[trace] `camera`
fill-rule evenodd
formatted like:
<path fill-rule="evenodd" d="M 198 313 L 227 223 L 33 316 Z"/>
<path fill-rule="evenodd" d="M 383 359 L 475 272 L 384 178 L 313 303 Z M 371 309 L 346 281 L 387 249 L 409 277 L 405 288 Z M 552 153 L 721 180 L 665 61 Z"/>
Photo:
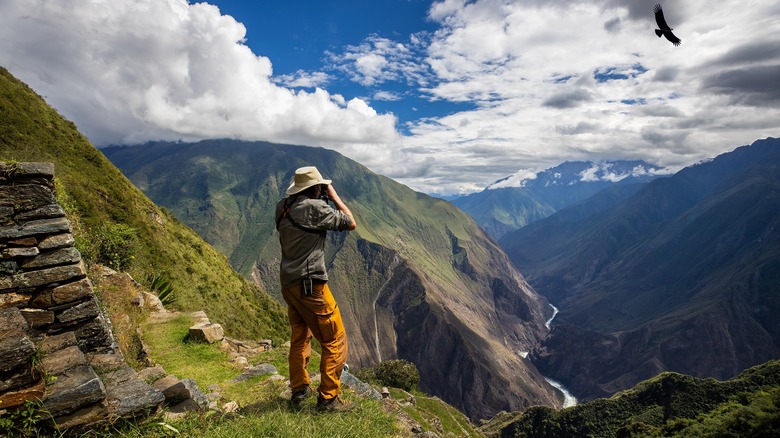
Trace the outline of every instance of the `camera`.
<path fill-rule="evenodd" d="M 328 193 L 328 189 L 326 185 L 323 185 L 321 189 L 319 199 L 325 201 L 326 203 L 330 202 L 330 199 Z"/>

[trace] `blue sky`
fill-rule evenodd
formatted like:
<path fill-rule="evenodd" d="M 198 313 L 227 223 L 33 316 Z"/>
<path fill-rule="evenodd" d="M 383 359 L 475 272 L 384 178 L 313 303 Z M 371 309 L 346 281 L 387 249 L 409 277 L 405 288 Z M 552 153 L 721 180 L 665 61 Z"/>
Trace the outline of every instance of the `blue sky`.
<path fill-rule="evenodd" d="M 530 173 L 573 160 L 639 159 L 674 170 L 762 138 L 780 135 L 780 5 L 776 0 L 662 1 L 666 19 L 683 42 L 678 48 L 654 35 L 653 0 L 545 0 L 227 1 L 193 3 L 181 0 L 0 0 L 0 64 L 33 88 L 98 146 L 139 143 L 151 140 L 195 140 L 226 137 L 328 147 L 417 190 L 444 195 L 477 191 L 502 178 L 502 184 L 515 184 Z"/>
<path fill-rule="evenodd" d="M 424 117 L 434 117 L 474 107 L 469 102 L 431 101 L 404 80 L 389 80 L 371 84 L 356 82 L 353 78 L 354 74 L 345 72 L 343 61 L 337 57 L 345 52 L 355 54 L 374 49 L 365 46 L 377 41 L 398 41 L 407 44 L 413 34 L 423 38 L 437 30 L 438 25 L 427 17 L 431 2 L 427 0 L 345 1 L 283 1 L 265 2 L 259 7 L 257 1 L 210 1 L 219 8 L 221 13 L 233 16 L 247 28 L 245 43 L 256 53 L 266 55 L 273 61 L 274 75 L 280 76 L 279 83 L 295 88 L 296 83 L 308 74 L 319 72 L 327 74 L 329 78 L 316 83 L 331 92 L 349 96 L 357 96 L 371 101 L 372 107 L 381 112 L 391 112 L 400 119 L 398 127 L 405 135 L 404 123 Z M 414 51 L 414 56 L 423 57 L 424 51 Z"/>

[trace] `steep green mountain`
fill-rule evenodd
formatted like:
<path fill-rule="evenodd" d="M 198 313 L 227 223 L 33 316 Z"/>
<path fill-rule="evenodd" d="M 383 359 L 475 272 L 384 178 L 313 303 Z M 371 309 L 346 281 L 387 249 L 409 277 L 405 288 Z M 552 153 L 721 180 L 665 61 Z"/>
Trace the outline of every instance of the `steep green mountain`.
<path fill-rule="evenodd" d="M 780 435 L 780 361 L 771 361 L 745 371 L 737 377 L 723 382 L 712 379 L 704 379 L 668 372 L 641 383 L 608 399 L 600 399 L 568 409 L 558 411 L 545 407 L 533 407 L 523 413 L 498 416 L 482 428 L 489 436 L 543 438 L 584 436 L 611 437 L 767 437 Z"/>
<path fill-rule="evenodd" d="M 112 263 L 115 268 L 127 269 L 138 281 L 160 274 L 171 281 L 178 295 L 177 306 L 183 310 L 204 310 L 231 335 L 244 338 L 259 337 L 281 340 L 289 336 L 285 312 L 277 301 L 233 270 L 224 256 L 206 243 L 194 232 L 165 211 L 158 208 L 94 147 L 78 131 L 74 124 L 64 119 L 29 88 L 0 66 L 0 161 L 46 161 L 54 163 L 58 201 L 65 206 L 74 225 L 77 247 L 88 262 Z"/>
<path fill-rule="evenodd" d="M 709 162 L 686 168 L 673 176 L 655 180 L 628 199 L 612 207 L 585 211 L 584 204 L 557 214 L 503 237 L 502 242 L 510 257 L 538 291 L 548 297 L 561 311 L 544 343 L 529 356 L 546 375 L 562 381 L 579 398 L 589 399 L 608 395 L 667 370 L 703 377 L 730 378 L 745 368 L 780 356 L 780 294 L 780 167 L 780 140 L 770 138 L 722 155 Z"/>
<path fill-rule="evenodd" d="M 490 235 L 497 240 L 510 232 L 549 216 L 557 211 L 577 204 L 603 190 L 616 187 L 630 186 L 637 190 L 640 184 L 648 182 L 656 178 L 660 169 L 643 161 L 623 161 L 583 162 L 564 162 L 564 163 L 537 173 L 519 182 L 517 187 L 502 187 L 504 180 L 499 180 L 483 191 L 454 199 L 453 203 L 476 220 L 479 225 Z"/>
<path fill-rule="evenodd" d="M 447 202 L 424 195 L 379 175 L 333 151 L 319 148 L 213 139 L 192 144 L 156 143 L 103 150 L 145 194 L 172 211 L 228 256 L 233 266 L 269 291 L 278 291 L 279 242 L 274 230 L 274 207 L 291 181 L 295 168 L 313 164 L 330 180 L 356 216 L 360 227 L 351 233 L 329 233 L 327 260 L 331 287 L 341 308 L 350 341 L 349 363 L 356 368 L 390 358 L 403 358 L 416 364 L 421 373 L 421 388 L 460 408 L 472 418 L 486 418 L 501 410 L 516 410 L 534 404 L 561 405 L 554 390 L 518 352 L 527 351 L 546 333 L 545 318 L 551 311 L 545 300 L 531 289 L 500 248 L 469 217 Z"/>

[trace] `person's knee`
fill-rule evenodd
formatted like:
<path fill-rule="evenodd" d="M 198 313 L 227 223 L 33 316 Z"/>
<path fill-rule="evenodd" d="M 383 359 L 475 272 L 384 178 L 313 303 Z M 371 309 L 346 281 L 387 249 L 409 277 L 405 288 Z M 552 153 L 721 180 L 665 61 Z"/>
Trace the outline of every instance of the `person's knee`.
<path fill-rule="evenodd" d="M 347 346 L 346 338 L 346 334 L 343 330 L 335 336 L 332 340 L 325 342 L 321 342 L 322 351 L 323 355 L 329 354 L 333 356 L 346 356 Z"/>

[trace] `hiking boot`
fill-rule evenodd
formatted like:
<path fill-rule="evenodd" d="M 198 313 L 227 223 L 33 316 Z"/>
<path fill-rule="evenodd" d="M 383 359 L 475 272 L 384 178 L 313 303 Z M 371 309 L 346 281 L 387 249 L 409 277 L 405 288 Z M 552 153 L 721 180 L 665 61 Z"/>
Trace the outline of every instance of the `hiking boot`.
<path fill-rule="evenodd" d="M 306 398 L 310 396 L 314 393 L 312 389 L 308 386 L 301 390 L 293 392 L 290 400 L 293 405 L 297 406 L 301 404 Z"/>
<path fill-rule="evenodd" d="M 320 412 L 333 412 L 337 413 L 342 412 L 350 412 L 354 407 L 354 403 L 346 401 L 342 399 L 338 396 L 327 400 L 322 398 L 323 397 L 318 397 L 317 406 L 317 410 Z"/>

